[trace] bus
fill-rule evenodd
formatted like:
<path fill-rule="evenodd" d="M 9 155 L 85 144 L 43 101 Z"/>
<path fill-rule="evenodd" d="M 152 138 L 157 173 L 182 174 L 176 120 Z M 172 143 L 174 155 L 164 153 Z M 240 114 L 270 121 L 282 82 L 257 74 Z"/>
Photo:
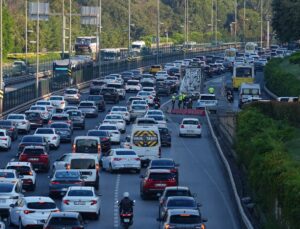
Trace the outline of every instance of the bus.
<path fill-rule="evenodd" d="M 257 49 L 258 45 L 256 43 L 252 42 L 247 42 L 245 46 L 245 55 L 257 54 Z"/>
<path fill-rule="evenodd" d="M 234 62 L 237 55 L 238 50 L 234 48 L 228 48 L 230 49 L 226 49 L 224 55 L 224 61 L 227 62 L 233 63 Z"/>
<path fill-rule="evenodd" d="M 128 51 L 128 49 L 126 48 L 110 48 L 106 49 L 101 49 L 101 59 L 104 61 L 111 61 L 120 60 L 126 58 Z"/>
<path fill-rule="evenodd" d="M 254 83 L 255 74 L 254 65 L 255 64 L 242 63 L 238 63 L 234 65 L 233 70 L 232 80 L 233 84 L 233 88 L 236 90 L 240 87 L 242 83 Z"/>
<path fill-rule="evenodd" d="M 92 55 L 96 54 L 99 50 L 99 41 L 98 37 L 94 36 L 84 36 L 82 37 L 77 37 L 75 43 L 75 54 L 78 55 Z"/>

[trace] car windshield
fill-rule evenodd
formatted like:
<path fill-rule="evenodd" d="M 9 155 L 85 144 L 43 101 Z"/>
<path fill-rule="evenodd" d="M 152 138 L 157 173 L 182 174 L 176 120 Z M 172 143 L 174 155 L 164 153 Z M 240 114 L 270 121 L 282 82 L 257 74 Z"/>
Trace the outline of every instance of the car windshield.
<path fill-rule="evenodd" d="M 43 141 L 42 137 L 38 136 L 40 137 L 36 136 L 24 136 L 22 140 L 22 143 L 29 142 L 31 142 L 42 143 Z"/>
<path fill-rule="evenodd" d="M 169 167 L 174 167 L 174 162 L 171 160 L 153 160 L 151 163 L 151 167 L 163 166 L 166 167 L 164 166 Z"/>
<path fill-rule="evenodd" d="M 167 191 L 165 196 L 167 197 L 172 196 L 191 196 L 191 195 L 190 191 L 186 190 L 169 190 Z"/>
<path fill-rule="evenodd" d="M 10 115 L 9 114 L 8 119 L 19 119 L 24 120 L 24 116 L 20 115 Z"/>
<path fill-rule="evenodd" d="M 185 120 L 184 119 L 183 124 L 192 125 L 198 125 L 198 121 L 194 120 Z"/>
<path fill-rule="evenodd" d="M 53 129 L 37 129 L 35 134 L 54 134 L 54 133 Z"/>
<path fill-rule="evenodd" d="M 157 121 L 163 121 L 164 120 L 163 116 L 155 115 L 149 115 L 148 118 L 152 118 Z"/>
<path fill-rule="evenodd" d="M 15 178 L 15 176 L 13 172 L 1 172 L 0 170 L 0 178 Z"/>
<path fill-rule="evenodd" d="M 133 151 L 116 151 L 116 155 L 120 156 L 131 155 L 135 155 L 137 154 Z"/>
<path fill-rule="evenodd" d="M 203 94 L 200 98 L 200 100 L 216 100 L 216 97 L 212 95 L 207 96 L 203 96 Z"/>
<path fill-rule="evenodd" d="M 79 172 L 71 171 L 57 171 L 55 174 L 55 178 L 79 178 L 80 175 Z"/>
<path fill-rule="evenodd" d="M 127 85 L 138 85 L 140 83 L 137 81 L 129 81 L 128 80 Z"/>
<path fill-rule="evenodd" d="M 252 75 L 252 68 L 246 67 L 238 67 L 240 68 L 236 68 L 236 77 L 251 77 Z"/>
<path fill-rule="evenodd" d="M 72 95 L 77 94 L 77 90 L 67 90 L 66 89 L 65 94 L 71 94 Z"/>
<path fill-rule="evenodd" d="M 201 222 L 201 217 L 197 215 L 182 214 L 180 215 L 172 215 L 170 218 L 170 223 L 175 224 L 200 224 Z"/>
<path fill-rule="evenodd" d="M 87 159 L 80 158 L 76 159 L 72 159 L 71 162 L 71 169 L 95 169 L 95 160 L 91 159 Z"/>
<path fill-rule="evenodd" d="M 179 199 L 172 199 L 168 201 L 167 206 L 170 207 L 195 207 L 197 206 L 194 200 L 190 199 L 181 199 L 177 198 Z"/>
<path fill-rule="evenodd" d="M 37 202 L 33 202 L 27 203 L 27 208 L 31 209 L 42 210 L 50 209 L 54 209 L 56 208 L 56 204 L 51 202 L 48 202 L 41 201 Z"/>
<path fill-rule="evenodd" d="M 32 175 L 31 170 L 32 169 L 28 166 L 8 166 L 7 169 L 12 169 L 16 170 L 19 175 Z"/>
<path fill-rule="evenodd" d="M 94 139 L 77 139 L 76 142 L 76 152 L 81 153 L 97 153 L 98 151 L 98 141 Z"/>
<path fill-rule="evenodd" d="M 168 134 L 169 132 L 170 131 L 166 128 L 159 128 L 159 132 L 162 134 Z"/>
<path fill-rule="evenodd" d="M 94 130 L 96 131 L 88 131 L 88 132 L 87 136 L 91 136 L 102 137 L 109 137 L 109 133 L 106 131 L 102 131 L 96 130 L 98 131 Z"/>
<path fill-rule="evenodd" d="M 100 128 L 98 129 L 103 130 L 117 130 L 117 127 L 115 126 L 100 126 Z"/>
<path fill-rule="evenodd" d="M 48 226 L 76 226 L 80 225 L 80 223 L 77 218 L 71 217 L 52 217 L 49 221 Z"/>
<path fill-rule="evenodd" d="M 91 190 L 70 190 L 67 195 L 70 196 L 86 196 L 90 197 L 94 196 L 93 191 Z"/>
<path fill-rule="evenodd" d="M 150 173 L 149 178 L 149 179 L 156 180 L 169 180 L 174 178 L 174 174 L 170 173 Z"/>
<path fill-rule="evenodd" d="M 23 154 L 32 155 L 40 155 L 44 154 L 44 150 L 41 148 L 36 148 L 38 149 L 32 148 L 25 148 L 23 152 Z"/>
<path fill-rule="evenodd" d="M 12 192 L 14 185 L 10 183 L 0 183 L 0 193 L 8 193 Z"/>

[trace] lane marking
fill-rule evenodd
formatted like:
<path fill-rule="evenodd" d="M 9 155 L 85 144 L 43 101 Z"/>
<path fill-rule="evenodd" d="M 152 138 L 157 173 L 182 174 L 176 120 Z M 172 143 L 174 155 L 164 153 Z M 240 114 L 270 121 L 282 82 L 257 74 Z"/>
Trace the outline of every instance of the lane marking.
<path fill-rule="evenodd" d="M 119 207 L 117 201 L 118 201 L 119 193 L 120 180 L 121 176 L 119 173 L 117 176 L 115 187 L 114 194 L 114 228 L 119 228 Z"/>

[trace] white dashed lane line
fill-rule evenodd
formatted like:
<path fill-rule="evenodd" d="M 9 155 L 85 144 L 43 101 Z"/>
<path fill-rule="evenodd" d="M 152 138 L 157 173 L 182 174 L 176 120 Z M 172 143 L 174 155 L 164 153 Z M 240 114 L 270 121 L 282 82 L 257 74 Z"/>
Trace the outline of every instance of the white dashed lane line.
<path fill-rule="evenodd" d="M 114 228 L 119 228 L 119 207 L 117 202 L 119 197 L 119 188 L 121 175 L 119 173 L 117 176 L 115 188 L 114 193 Z"/>

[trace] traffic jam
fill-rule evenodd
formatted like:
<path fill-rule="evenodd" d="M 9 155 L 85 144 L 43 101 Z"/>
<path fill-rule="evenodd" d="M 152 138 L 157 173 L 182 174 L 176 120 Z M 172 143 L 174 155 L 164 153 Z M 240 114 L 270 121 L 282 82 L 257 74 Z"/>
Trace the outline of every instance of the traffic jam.
<path fill-rule="evenodd" d="M 176 133 L 169 130 L 170 121 L 164 106 L 174 109 L 196 108 L 195 95 L 191 97 L 180 93 L 181 75 L 180 70 L 192 63 L 205 64 L 205 57 L 201 57 L 168 63 L 164 66 L 152 65 L 147 73 L 139 69 L 111 75 L 91 81 L 89 89 L 81 91 L 76 88 L 67 88 L 63 95 L 53 95 L 48 99 L 38 101 L 22 114 L 9 114 L 5 120 L 0 120 L 0 145 L 2 158 L 0 173 L 0 199 L 1 227 L 36 228 L 89 228 L 88 221 L 106 220 L 100 217 L 102 210 L 101 201 L 109 190 L 102 189 L 100 185 L 103 173 L 110 173 L 116 176 L 121 173 L 137 174 L 136 182 L 140 184 L 140 199 L 132 200 L 129 192 L 121 193 L 122 198 L 114 203 L 119 207 L 119 224 L 125 228 L 132 226 L 134 221 L 134 205 L 141 201 L 157 201 L 157 222 L 160 228 L 206 228 L 207 219 L 201 215 L 201 205 L 196 198 L 197 194 L 192 192 L 189 187 L 180 185 L 180 164 L 170 157 L 164 157 L 164 151 L 168 149 L 172 150 L 172 136 L 185 137 L 192 137 L 201 142 L 202 124 L 197 116 L 181 116 Z M 206 65 L 202 69 L 207 72 L 209 77 L 225 72 L 223 65 L 219 63 L 220 69 L 214 71 L 215 65 Z M 42 187 L 36 188 L 42 183 Z"/>

